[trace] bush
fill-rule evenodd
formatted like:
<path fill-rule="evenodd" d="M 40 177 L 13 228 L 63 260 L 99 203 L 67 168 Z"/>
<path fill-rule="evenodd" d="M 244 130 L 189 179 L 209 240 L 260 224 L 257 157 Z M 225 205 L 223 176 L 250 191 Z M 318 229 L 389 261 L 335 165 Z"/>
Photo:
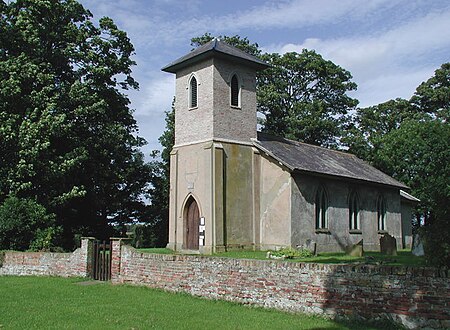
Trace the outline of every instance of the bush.
<path fill-rule="evenodd" d="M 155 234 L 155 231 L 153 226 L 147 224 L 147 225 L 136 224 L 131 226 L 132 238 L 131 245 L 136 248 L 142 248 L 155 247 L 156 245 L 157 238 Z"/>
<path fill-rule="evenodd" d="M 290 247 L 286 247 L 276 251 L 270 251 L 270 255 L 274 256 L 275 257 L 282 257 L 287 259 L 302 258 L 308 258 L 313 256 L 312 252 L 306 249 L 295 249 Z"/>
<path fill-rule="evenodd" d="M 35 240 L 38 230 L 43 230 L 54 225 L 55 216 L 48 213 L 44 206 L 31 199 L 22 199 L 14 196 L 9 196 L 0 206 L 0 249 L 11 250 L 26 250 L 30 248 L 31 243 Z M 38 235 L 44 236 L 43 232 Z"/>
<path fill-rule="evenodd" d="M 448 222 L 442 218 L 440 219 L 435 219 L 435 221 L 430 224 L 426 225 L 420 229 L 420 235 L 424 238 L 424 242 L 425 258 L 428 264 L 438 267 L 450 267 L 450 230 Z"/>
<path fill-rule="evenodd" d="M 62 233 L 62 227 L 47 227 L 49 228 L 42 229 L 38 228 L 35 234 L 35 238 L 31 243 L 29 249 L 32 251 L 54 251 L 58 252 L 61 250 L 56 243 Z"/>

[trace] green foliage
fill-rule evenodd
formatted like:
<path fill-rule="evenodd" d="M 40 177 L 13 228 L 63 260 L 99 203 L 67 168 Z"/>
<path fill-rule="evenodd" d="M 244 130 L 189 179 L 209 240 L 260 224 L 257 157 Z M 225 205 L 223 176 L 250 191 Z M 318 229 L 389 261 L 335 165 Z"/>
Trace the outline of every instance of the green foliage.
<path fill-rule="evenodd" d="M 373 162 L 375 157 L 374 153 L 382 146 L 382 140 L 387 133 L 399 128 L 402 122 L 413 119 L 418 120 L 424 119 L 425 115 L 416 108 L 412 106 L 408 100 L 398 98 L 394 100 L 390 100 L 381 104 L 365 108 L 358 108 L 352 123 L 341 141 L 345 145 L 349 146 L 349 151 L 359 157 L 368 161 Z"/>
<path fill-rule="evenodd" d="M 62 227 L 53 226 L 44 229 L 38 228 L 35 233 L 35 237 L 33 241 L 32 241 L 30 245 L 29 250 L 34 251 L 42 251 L 46 252 L 51 251 L 59 252 L 62 250 L 58 247 L 57 243 L 62 233 Z"/>
<path fill-rule="evenodd" d="M 175 254 L 175 251 L 172 250 L 167 248 L 141 248 L 137 250 L 140 252 L 154 254 Z"/>
<path fill-rule="evenodd" d="M 420 228 L 420 233 L 423 238 L 426 259 L 429 265 L 440 267 L 450 267 L 450 233 L 448 220 L 450 215 L 447 213 L 446 217 L 438 217 L 431 222 L 427 224 L 422 228 Z M 448 213 L 448 207 L 446 207 L 447 211 Z"/>
<path fill-rule="evenodd" d="M 157 237 L 153 226 L 149 224 L 144 225 L 140 224 L 136 224 L 131 226 L 132 238 L 131 245 L 136 248 L 147 248 L 155 246 L 156 244 Z"/>
<path fill-rule="evenodd" d="M 0 249 L 11 250 L 26 250 L 30 248 L 30 244 L 34 244 L 33 241 L 39 238 L 46 231 L 54 225 L 54 215 L 48 213 L 44 206 L 31 199 L 23 199 L 12 196 L 7 198 L 0 206 Z"/>
<path fill-rule="evenodd" d="M 442 123 L 438 121 L 411 121 L 403 122 L 399 128 L 388 133 L 381 140 L 381 147 L 375 152 L 375 164 L 382 169 L 410 187 L 412 194 L 421 200 L 419 207 L 422 214 L 428 218 L 446 209 L 443 213 L 447 214 L 450 207 L 450 155 L 449 151 L 450 127 L 447 123 Z"/>
<path fill-rule="evenodd" d="M 292 262 L 320 263 L 325 264 L 362 264 L 362 263 L 383 265 L 402 266 L 426 266 L 424 258 L 412 255 L 411 251 L 408 250 L 398 251 L 398 255 L 394 257 L 385 255 L 378 251 L 365 251 L 365 257 L 358 257 L 350 256 L 343 252 L 325 252 L 315 255 L 311 255 L 310 251 L 306 250 L 305 255 L 286 260 Z M 243 259 L 255 259 L 262 260 L 267 259 L 267 251 L 228 251 L 226 252 L 218 253 L 213 256 L 220 257 Z M 148 253 L 159 253 L 150 251 Z M 147 252 L 143 248 L 142 252 Z M 302 250 L 298 252 L 302 255 Z M 282 256 L 282 253 L 277 256 Z M 272 255 L 274 253 L 270 251 Z"/>
<path fill-rule="evenodd" d="M 124 91 L 128 89 L 137 89 L 138 85 L 131 75 L 131 68 L 135 63 L 131 58 L 135 50 L 125 32 L 119 30 L 110 18 L 101 18 L 98 23 L 92 22 L 92 14 L 75 0 L 21 0 L 3 3 L 0 8 L 0 202 L 10 193 L 23 197 L 36 197 L 37 201 L 57 216 L 57 225 L 64 227 L 65 243 L 70 248 L 72 238 L 75 233 L 99 236 L 108 232 L 108 222 L 121 223 L 142 217 L 145 210 L 145 204 L 141 196 L 146 191 L 150 170 L 138 148 L 146 142 L 137 135 L 137 126 Z"/>
<path fill-rule="evenodd" d="M 285 247 L 281 249 L 274 251 L 270 251 L 270 255 L 273 256 L 287 259 L 304 258 L 309 258 L 313 256 L 312 252 L 306 249 L 295 249 L 291 247 Z"/>
<path fill-rule="evenodd" d="M 152 197 L 151 205 L 149 207 L 149 218 L 152 219 L 151 225 L 156 239 L 153 246 L 161 247 L 165 247 L 168 241 L 169 204 L 170 167 L 170 156 L 175 140 L 175 123 L 174 98 L 171 111 L 166 112 L 166 128 L 159 140 L 163 148 L 160 154 L 158 150 L 153 152 L 153 159 L 150 163 L 151 173 L 150 180 L 151 186 L 149 189 L 149 193 Z"/>
<path fill-rule="evenodd" d="M 450 104 L 450 63 L 444 63 L 431 78 L 421 84 L 409 101 L 401 99 L 392 100 L 369 108 L 358 109 L 352 126 L 342 141 L 349 147 L 349 151 L 370 162 L 378 168 L 409 186 L 412 194 L 421 200 L 416 209 L 416 218 L 425 223 L 425 227 L 420 232 L 424 235 L 425 243 L 425 252 L 429 263 L 438 266 L 448 266 L 450 258 L 450 248 L 449 244 L 450 230 L 448 223 L 450 216 L 450 155 L 449 150 L 450 128 L 448 124 Z"/>
<path fill-rule="evenodd" d="M 330 61 L 325 60 L 317 53 L 304 49 L 300 54 L 293 52 L 282 55 L 278 54 L 264 54 L 261 58 L 271 65 L 270 68 L 259 73 L 257 94 L 259 111 L 266 116 L 263 125 L 263 131 L 276 135 L 312 144 L 330 147 L 337 147 L 348 122 L 348 113 L 356 107 L 358 101 L 349 97 L 346 93 L 356 89 L 356 84 L 351 81 L 352 76 L 349 72 Z"/>
<path fill-rule="evenodd" d="M 414 95 L 411 99 L 411 103 L 423 111 L 427 113 L 434 119 L 448 123 L 450 119 L 450 62 L 442 64 L 440 68 L 436 70 L 434 76 L 429 79 L 418 86 Z"/>
<path fill-rule="evenodd" d="M 450 217 L 450 155 L 449 151 L 450 131 L 450 125 L 437 120 L 420 122 L 416 121 L 408 121 L 403 123 L 399 129 L 392 131 L 382 139 L 382 146 L 376 154 L 376 160 L 381 168 L 411 187 L 412 194 L 421 200 L 417 207 L 417 212 L 424 221 L 425 225 L 421 232 L 424 236 L 425 253 L 430 264 L 441 266 L 450 266 L 450 228 L 448 224 Z"/>
<path fill-rule="evenodd" d="M 257 57 L 261 55 L 261 51 L 257 43 L 251 43 L 247 37 L 241 37 L 237 35 L 231 36 L 224 36 L 220 35 L 220 36 L 215 37 L 234 47 L 238 48 L 247 53 Z M 216 38 L 209 33 L 207 31 L 204 35 L 197 37 L 191 38 L 191 46 L 197 47 L 207 43 Z"/>

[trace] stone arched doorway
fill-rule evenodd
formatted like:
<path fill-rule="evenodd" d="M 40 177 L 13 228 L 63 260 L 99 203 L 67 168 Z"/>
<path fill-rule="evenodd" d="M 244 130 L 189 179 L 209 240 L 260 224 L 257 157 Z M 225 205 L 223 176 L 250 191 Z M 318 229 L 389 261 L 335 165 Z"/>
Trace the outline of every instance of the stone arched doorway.
<path fill-rule="evenodd" d="M 200 215 L 198 205 L 195 199 L 191 196 L 186 203 L 185 207 L 184 216 L 184 248 L 190 250 L 199 250 L 199 227 Z"/>

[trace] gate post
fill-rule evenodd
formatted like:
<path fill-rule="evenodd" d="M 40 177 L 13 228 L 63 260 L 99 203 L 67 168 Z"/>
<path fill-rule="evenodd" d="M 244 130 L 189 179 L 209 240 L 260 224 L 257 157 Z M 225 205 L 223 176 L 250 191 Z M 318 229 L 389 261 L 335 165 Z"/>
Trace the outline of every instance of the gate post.
<path fill-rule="evenodd" d="M 120 275 L 121 259 L 122 245 L 128 240 L 130 239 L 127 238 L 110 238 L 111 244 L 111 282 L 116 283 L 120 282 Z"/>
<path fill-rule="evenodd" d="M 85 257 L 84 262 L 84 267 L 83 274 L 84 272 L 86 277 L 92 277 L 93 275 L 94 252 L 93 248 L 93 244 L 96 238 L 92 237 L 82 237 L 81 240 L 81 249 L 82 253 Z"/>

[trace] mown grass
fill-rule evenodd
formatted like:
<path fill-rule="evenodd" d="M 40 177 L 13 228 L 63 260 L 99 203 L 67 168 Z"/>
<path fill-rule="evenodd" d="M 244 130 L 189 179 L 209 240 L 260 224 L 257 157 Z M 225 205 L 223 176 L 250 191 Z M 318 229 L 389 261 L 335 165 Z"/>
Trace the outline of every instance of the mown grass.
<path fill-rule="evenodd" d="M 0 329 L 11 329 L 177 329 L 376 329 L 397 328 L 390 323 L 372 324 L 353 322 L 341 322 L 314 317 L 240 305 L 228 302 L 201 299 L 184 294 L 175 294 L 147 288 L 118 285 L 114 286 L 108 283 L 86 283 L 84 279 L 74 279 L 39 277 L 6 277 L 0 277 Z"/>
<path fill-rule="evenodd" d="M 398 251 L 398 256 L 390 256 L 382 254 L 379 252 L 372 251 L 364 252 L 364 257 L 353 257 L 341 252 L 331 253 L 320 253 L 316 256 L 305 258 L 285 259 L 285 261 L 294 262 L 324 263 L 333 264 L 361 264 L 359 263 L 397 266 L 426 266 L 425 259 L 422 257 L 414 256 L 409 249 Z M 215 254 L 212 256 L 241 259 L 257 259 L 264 260 L 266 259 L 267 251 L 246 251 L 229 251 Z M 147 249 L 139 249 L 139 251 L 147 253 L 157 253 L 172 254 L 175 252 L 165 248 L 163 249 L 149 248 Z"/>
<path fill-rule="evenodd" d="M 141 249 L 136 249 L 140 252 L 148 253 L 161 254 L 174 254 L 174 251 L 170 249 L 166 248 L 139 248 Z"/>
<path fill-rule="evenodd" d="M 335 264 L 356 264 L 361 263 L 400 266 L 425 266 L 425 261 L 423 257 L 414 256 L 409 250 L 398 251 L 398 256 L 390 256 L 382 254 L 378 252 L 371 251 L 365 252 L 363 257 L 354 257 L 347 255 L 344 253 L 320 253 L 316 256 L 305 258 L 284 259 L 285 261 L 296 262 L 324 263 Z M 266 259 L 266 252 L 262 251 L 230 251 L 222 253 L 214 254 L 217 256 L 235 258 Z"/>

